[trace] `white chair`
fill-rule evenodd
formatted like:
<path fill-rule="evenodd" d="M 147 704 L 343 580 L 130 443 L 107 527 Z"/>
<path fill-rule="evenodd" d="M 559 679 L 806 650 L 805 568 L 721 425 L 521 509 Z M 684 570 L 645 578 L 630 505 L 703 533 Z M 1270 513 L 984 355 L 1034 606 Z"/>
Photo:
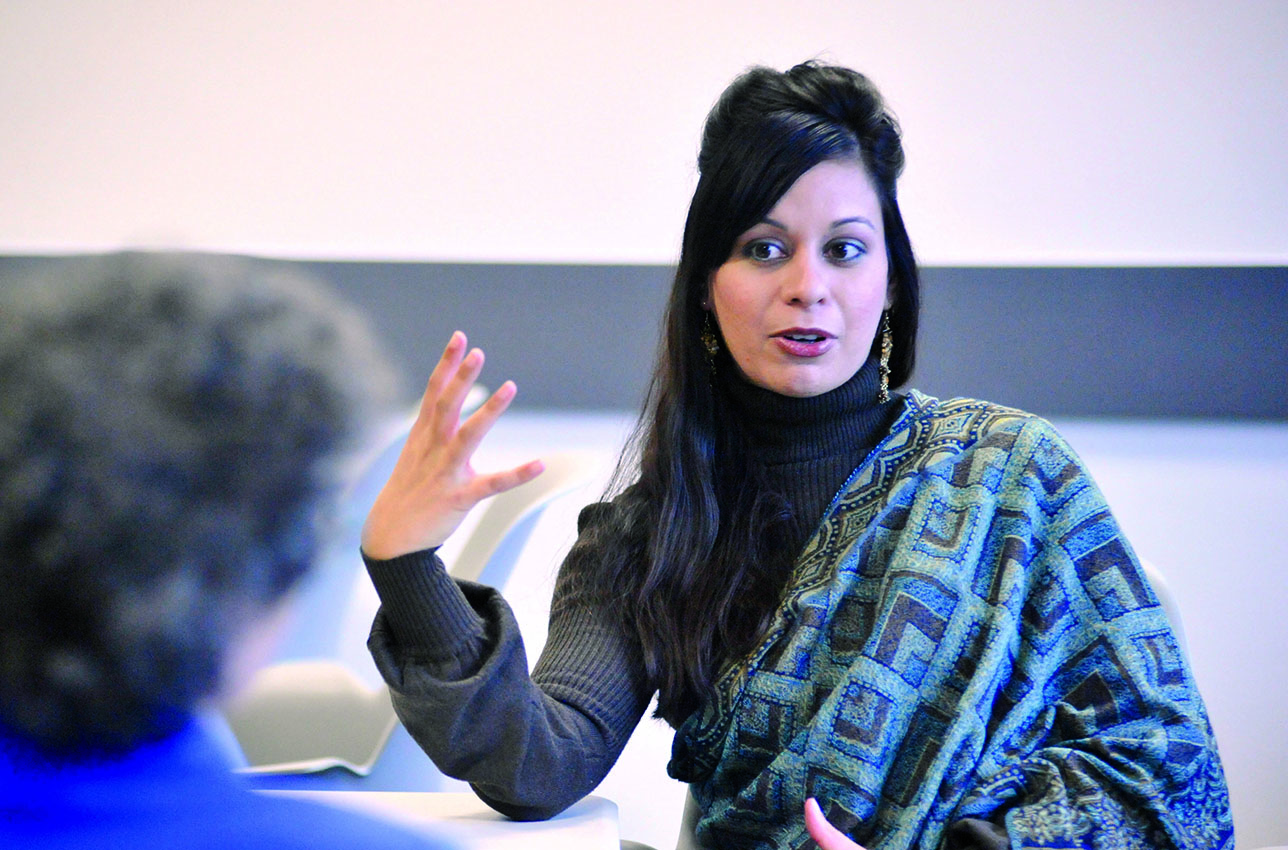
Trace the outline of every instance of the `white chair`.
<path fill-rule="evenodd" d="M 368 689 L 352 672 L 334 661 L 320 659 L 282 662 L 262 669 L 224 713 L 248 763 L 239 772 L 250 774 L 286 774 L 315 773 L 339 766 L 358 776 L 368 776 L 397 724 L 387 687 Z"/>
<path fill-rule="evenodd" d="M 516 562 L 518 551 L 506 554 L 502 548 L 512 548 L 525 542 L 538 513 L 553 499 L 588 481 L 595 470 L 592 456 L 577 452 L 559 452 L 543 457 L 545 469 L 536 479 L 520 487 L 493 497 L 481 507 L 479 519 L 461 549 L 448 568 L 451 575 L 458 578 L 485 583 L 495 587 L 503 586 Z"/>
<path fill-rule="evenodd" d="M 365 683 L 359 673 L 379 681 L 364 647 L 366 634 L 379 603 L 364 573 L 360 572 L 343 621 L 335 630 L 342 635 L 340 658 L 283 661 L 258 671 L 247 690 L 225 713 L 250 765 L 241 771 L 256 777 L 258 787 L 299 788 L 368 788 L 372 790 L 461 790 L 465 786 L 441 775 L 396 720 L 386 685 Z M 510 575 L 538 513 L 555 497 L 589 481 L 596 469 L 591 454 L 565 453 L 545 457 L 546 471 L 534 481 L 489 499 L 450 568 L 451 574 L 500 586 Z M 400 450 L 401 441 L 394 441 L 387 451 Z"/>
<path fill-rule="evenodd" d="M 285 636 L 274 660 L 280 661 L 335 656 L 340 648 L 340 631 L 336 627 L 337 618 L 347 607 L 354 582 L 363 572 L 358 552 L 361 530 L 366 516 L 394 466 L 418 412 L 418 404 L 377 427 L 364 449 L 354 454 L 341 469 L 342 487 L 333 533 L 322 550 L 311 574 L 298 590 L 295 604 L 297 611 L 293 626 Z M 470 388 L 461 415 L 467 415 L 487 398 L 487 389 L 477 384 Z"/>
<path fill-rule="evenodd" d="M 1140 562 L 1144 573 L 1155 593 L 1172 629 L 1183 657 L 1188 661 L 1188 646 L 1180 610 L 1169 584 L 1162 573 L 1154 564 L 1142 558 Z"/>
<path fill-rule="evenodd" d="M 696 840 L 696 827 L 701 815 L 701 809 L 691 791 L 686 796 L 678 838 L 676 850 L 699 850 Z"/>

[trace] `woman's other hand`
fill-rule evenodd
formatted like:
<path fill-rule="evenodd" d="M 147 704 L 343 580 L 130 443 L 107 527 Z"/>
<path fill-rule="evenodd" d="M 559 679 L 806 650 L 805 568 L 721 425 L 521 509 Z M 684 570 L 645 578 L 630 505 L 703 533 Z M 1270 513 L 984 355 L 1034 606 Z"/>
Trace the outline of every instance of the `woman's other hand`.
<path fill-rule="evenodd" d="M 471 468 L 471 457 L 483 438 L 517 393 L 514 383 L 507 380 L 466 421 L 460 421 L 462 404 L 483 367 L 484 355 L 478 348 L 466 352 L 467 341 L 463 332 L 454 332 L 430 377 L 416 419 L 394 469 L 374 503 L 363 528 L 361 548 L 370 559 L 385 559 L 441 545 L 479 501 L 531 481 L 544 469 L 541 461 L 532 461 L 507 471 L 479 475 Z"/>
<path fill-rule="evenodd" d="M 805 801 L 805 821 L 808 832 L 822 850 L 865 850 L 862 846 L 857 844 L 830 823 L 823 814 L 817 801 L 811 797 Z"/>

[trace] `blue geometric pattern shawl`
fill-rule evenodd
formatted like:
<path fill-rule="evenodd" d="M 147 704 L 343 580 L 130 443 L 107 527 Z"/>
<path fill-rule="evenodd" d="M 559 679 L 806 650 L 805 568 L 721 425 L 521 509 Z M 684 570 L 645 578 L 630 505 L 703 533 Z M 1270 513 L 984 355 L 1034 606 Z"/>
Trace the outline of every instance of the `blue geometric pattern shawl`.
<path fill-rule="evenodd" d="M 1190 672 L 1154 594 L 1096 486 L 1068 445 L 1040 418 L 974 400 L 937 401 L 914 391 L 891 432 L 846 484 L 801 556 L 767 637 L 755 651 L 720 674 L 716 699 L 690 717 L 677 732 L 669 772 L 688 782 L 703 812 L 696 834 L 702 847 L 812 848 L 802 822 L 803 801 L 816 796 L 831 821 L 868 849 L 949 847 L 949 827 L 969 817 L 1003 825 L 1013 848 L 1233 848 L 1228 796 L 1214 738 Z"/>

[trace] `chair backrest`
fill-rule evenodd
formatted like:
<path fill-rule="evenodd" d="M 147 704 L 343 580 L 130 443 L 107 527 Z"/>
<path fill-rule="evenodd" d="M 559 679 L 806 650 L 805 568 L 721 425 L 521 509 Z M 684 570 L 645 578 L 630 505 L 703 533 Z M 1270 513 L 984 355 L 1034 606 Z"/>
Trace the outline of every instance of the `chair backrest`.
<path fill-rule="evenodd" d="M 682 819 L 677 841 L 676 850 L 699 850 L 696 839 L 696 827 L 701 815 L 701 808 L 690 790 L 686 796 Z"/>
<path fill-rule="evenodd" d="M 340 473 L 342 485 L 333 534 L 321 550 L 310 574 L 296 591 L 295 616 L 275 655 L 274 661 L 282 661 L 334 656 L 339 648 L 340 637 L 335 620 L 345 610 L 354 581 L 363 570 L 358 550 L 362 526 L 374 500 L 391 472 L 416 415 L 408 412 L 379 428 L 366 450 L 352 457 Z"/>
<path fill-rule="evenodd" d="M 341 490 L 334 531 L 320 553 L 311 574 L 297 591 L 296 607 L 298 614 L 280 646 L 275 661 L 335 656 L 340 646 L 340 633 L 336 626 L 337 617 L 346 609 L 354 581 L 363 572 L 358 550 L 362 528 L 367 514 L 392 471 L 417 415 L 418 404 L 379 425 L 363 450 L 354 454 L 340 471 Z M 487 390 L 476 384 L 471 388 L 463 405 L 462 416 L 467 415 L 487 398 Z"/>
<path fill-rule="evenodd" d="M 312 773 L 338 766 L 360 776 L 368 775 L 398 722 L 386 687 L 368 688 L 353 673 L 335 661 L 322 659 L 276 663 L 260 670 L 247 687 L 223 712 L 247 761 L 242 773 Z"/>
<path fill-rule="evenodd" d="M 1170 586 L 1163 574 L 1152 562 L 1141 559 L 1142 570 L 1149 581 L 1169 622 L 1183 656 L 1188 660 L 1188 645 L 1180 610 Z"/>
<path fill-rule="evenodd" d="M 262 779 L 272 776 L 296 777 L 292 782 L 268 784 L 257 780 L 257 787 L 369 787 L 381 790 L 447 790 L 453 781 L 440 775 L 398 723 L 387 692 L 365 650 L 366 635 L 379 603 L 365 574 L 359 569 L 350 580 L 351 591 L 341 623 L 332 616 L 330 626 L 339 636 L 338 658 L 282 661 L 258 672 L 243 695 L 225 713 L 250 765 L 244 771 Z M 501 586 L 509 576 L 540 511 L 555 498 L 591 480 L 599 465 L 594 455 L 570 452 L 545 456 L 546 471 L 531 483 L 496 496 L 482 507 L 482 512 L 449 568 L 451 575 Z M 354 777 L 370 777 L 371 783 L 354 785 Z M 390 444 L 395 457 L 405 437 Z M 335 776 L 334 768 L 342 768 L 349 778 Z M 317 784 L 300 774 L 319 774 Z"/>
<path fill-rule="evenodd" d="M 543 509 L 558 497 L 590 482 L 601 470 L 602 460 L 589 452 L 561 452 L 543 456 L 546 470 L 530 483 L 493 497 L 478 507 L 478 521 L 465 531 L 457 556 L 450 558 L 447 567 L 452 576 L 503 588 L 518 561 L 524 545 Z M 360 570 L 352 577 L 342 618 L 337 627 L 339 648 L 337 656 L 363 679 L 373 684 L 379 681 L 379 676 L 365 648 L 367 637 L 380 602 L 365 572 Z"/>
<path fill-rule="evenodd" d="M 559 452 L 542 457 L 545 470 L 531 482 L 493 497 L 481 507 L 480 517 L 459 552 L 449 566 L 449 573 L 454 577 L 487 583 L 497 588 L 504 584 L 512 569 L 523 541 L 511 539 L 520 533 L 525 540 L 538 513 L 553 499 L 587 482 L 595 470 L 595 460 L 591 455 L 577 452 Z M 500 556 L 501 563 L 491 563 Z"/>

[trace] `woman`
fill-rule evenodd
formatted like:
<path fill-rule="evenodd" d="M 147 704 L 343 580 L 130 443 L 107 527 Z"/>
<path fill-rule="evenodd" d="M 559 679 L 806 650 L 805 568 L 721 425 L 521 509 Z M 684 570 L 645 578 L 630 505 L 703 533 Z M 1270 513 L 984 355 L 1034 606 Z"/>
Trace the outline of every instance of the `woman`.
<path fill-rule="evenodd" d="M 847 69 L 805 63 L 784 73 L 755 68 L 732 83 L 709 115 L 657 370 L 638 435 L 638 470 L 624 459 L 614 500 L 587 508 L 555 589 L 548 642 L 530 680 L 513 619 L 494 591 L 448 579 L 433 553 L 475 502 L 539 474 L 537 462 L 493 475 L 474 475 L 468 456 L 515 394 L 508 383 L 458 429 L 456 413 L 483 360 L 456 334 L 433 374 L 408 448 L 369 517 L 363 548 L 383 605 L 369 643 L 405 724 L 445 772 L 467 778 L 496 809 L 518 818 L 548 817 L 593 789 L 612 764 L 655 691 L 659 715 L 678 729 L 668 772 L 688 783 L 701 811 L 695 838 L 710 847 L 792 847 L 844 838 L 879 847 L 1144 846 L 1221 847 L 1232 841 L 1223 775 L 1201 702 L 1166 621 L 1103 500 L 1076 457 L 1042 419 L 982 402 L 894 394 L 912 372 L 918 308 L 918 275 L 894 190 L 904 159 L 897 125 L 868 79 Z"/>

